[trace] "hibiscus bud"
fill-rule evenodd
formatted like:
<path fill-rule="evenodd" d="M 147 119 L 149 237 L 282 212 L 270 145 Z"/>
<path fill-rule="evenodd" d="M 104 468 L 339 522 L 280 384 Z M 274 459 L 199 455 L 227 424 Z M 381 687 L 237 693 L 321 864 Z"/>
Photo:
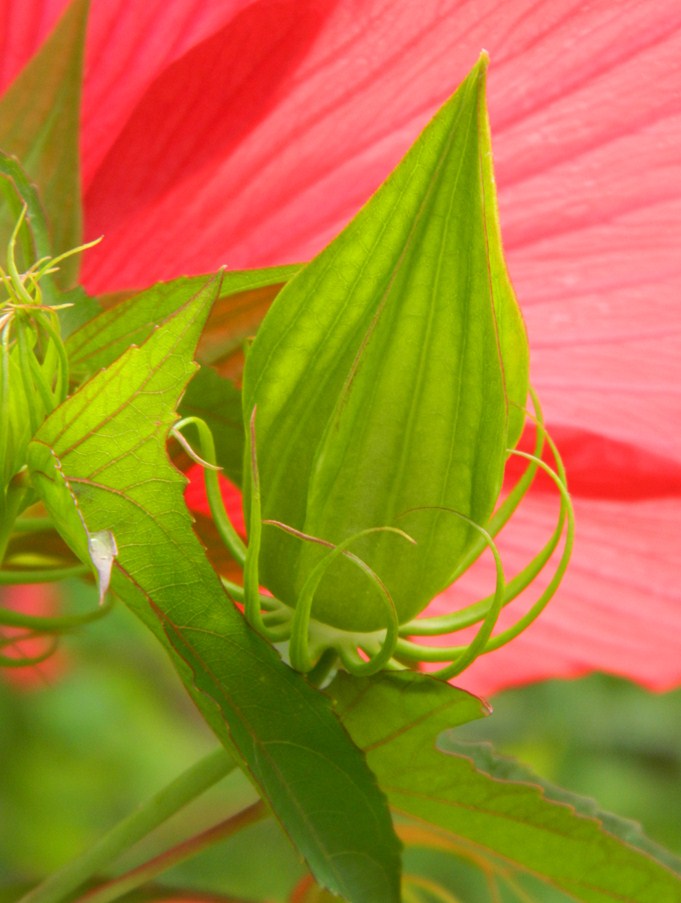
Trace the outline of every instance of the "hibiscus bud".
<path fill-rule="evenodd" d="M 528 386 L 528 349 L 520 313 L 505 269 L 499 233 L 484 90 L 486 62 L 484 55 L 451 100 L 441 109 L 388 180 L 337 239 L 295 277 L 276 299 L 253 342 L 244 371 L 244 418 L 252 427 L 245 496 L 250 545 L 260 543 L 259 579 L 290 610 L 309 604 L 309 639 L 318 652 L 368 633 L 388 631 L 414 617 L 450 582 L 492 514 L 500 492 L 508 451 L 519 441 Z"/>

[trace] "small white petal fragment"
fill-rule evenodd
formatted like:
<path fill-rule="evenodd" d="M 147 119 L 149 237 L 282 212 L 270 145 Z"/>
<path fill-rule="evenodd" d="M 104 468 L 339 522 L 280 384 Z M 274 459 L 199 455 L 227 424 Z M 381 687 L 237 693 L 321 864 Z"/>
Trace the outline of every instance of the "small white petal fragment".
<path fill-rule="evenodd" d="M 88 534 L 88 545 L 90 557 L 98 575 L 99 605 L 103 604 L 109 586 L 113 562 L 118 551 L 114 535 L 111 531 L 106 530 Z"/>

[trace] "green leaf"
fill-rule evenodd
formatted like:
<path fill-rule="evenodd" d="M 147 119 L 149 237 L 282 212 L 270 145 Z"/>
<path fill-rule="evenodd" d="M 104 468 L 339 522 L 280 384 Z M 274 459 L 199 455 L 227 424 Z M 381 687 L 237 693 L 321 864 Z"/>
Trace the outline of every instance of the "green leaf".
<path fill-rule="evenodd" d="M 468 849 L 475 858 L 531 875 L 585 903 L 676 903 L 681 897 L 681 881 L 670 870 L 630 844 L 645 848 L 629 830 L 622 832 L 616 819 L 603 817 L 573 797 L 562 794 L 554 800 L 535 784 L 526 770 L 515 770 L 504 760 L 498 760 L 490 749 L 470 749 L 465 756 L 445 738 L 446 748 L 458 751 L 446 753 L 436 747 L 437 737 L 474 715 L 471 697 L 449 685 L 422 677 L 417 684 L 399 674 L 372 681 L 338 677 L 328 691 L 344 724 L 357 744 L 366 750 L 369 763 L 387 793 L 392 808 L 399 813 L 434 827 L 439 837 L 450 835 L 458 848 Z"/>
<path fill-rule="evenodd" d="M 489 518 L 500 491 L 508 445 L 518 440 L 519 420 L 508 408 L 525 403 L 528 369 L 527 346 L 518 308 L 505 270 L 499 238 L 484 91 L 486 60 L 484 56 L 450 101 L 440 111 L 393 174 L 341 235 L 283 289 L 265 318 L 246 360 L 243 391 L 245 421 L 256 408 L 255 435 L 264 516 L 336 545 L 369 528 L 399 527 L 418 541 L 414 547 L 393 532 L 372 533 L 350 547 L 388 585 L 401 623 L 416 615 L 451 580 L 458 562 L 479 536 L 466 518 L 482 526 Z M 386 626 L 385 599 L 348 558 L 337 558 L 324 577 L 314 598 L 314 619 L 346 631 L 372 631 Z M 261 580 L 277 597 L 294 607 L 310 572 L 328 549 L 267 525 L 263 530 Z"/>
<path fill-rule="evenodd" d="M 51 229 L 53 257 L 81 244 L 82 221 L 79 155 L 79 118 L 84 47 L 89 0 L 75 0 L 68 7 L 55 29 L 36 55 L 25 67 L 0 100 L 0 148 L 16 156 L 39 188 Z M 76 281 L 78 269 L 78 257 L 73 257 L 64 261 L 56 278 L 60 285 L 67 286 Z M 11 216 L 0 223 L 0 247 L 6 244 L 5 231 L 12 228 L 17 218 Z"/>
<path fill-rule="evenodd" d="M 48 418 L 28 450 L 31 479 L 64 538 L 84 562 L 88 562 L 91 535 L 110 530 L 118 548 L 111 581 L 115 590 L 171 652 L 181 677 L 205 717 L 225 745 L 234 750 L 321 883 L 357 903 L 372 899 L 398 901 L 399 867 L 398 847 L 386 803 L 363 759 L 331 711 L 328 700 L 282 663 L 274 650 L 247 626 L 224 592 L 193 533 L 182 495 L 184 480 L 168 461 L 164 443 L 174 418 L 174 408 L 193 370 L 192 355 L 208 310 L 220 288 L 214 281 L 181 307 L 138 348 L 132 348 L 90 380 Z"/>
<path fill-rule="evenodd" d="M 212 367 L 203 366 L 190 383 L 180 406 L 181 416 L 196 416 L 205 420 L 213 432 L 218 463 L 237 485 L 241 484 L 244 438 L 241 410 L 241 394 L 230 379 L 240 375 L 242 345 L 253 334 L 281 285 L 299 270 L 296 265 L 249 271 L 224 272 L 220 291 L 200 340 L 198 358 Z M 84 311 L 80 303 L 67 311 L 79 328 L 69 328 L 67 345 L 72 377 L 77 384 L 114 361 L 131 345 L 142 343 L 164 319 L 173 315 L 211 276 L 182 277 L 117 300 L 103 311 L 92 309 L 96 299 L 88 299 Z"/>
<path fill-rule="evenodd" d="M 178 628 L 166 617 L 162 618 L 169 640 L 180 657 L 192 668 L 196 687 L 217 704 L 242 756 L 252 765 L 252 775 L 310 866 L 318 882 L 354 903 L 372 900 L 399 901 L 399 849 L 383 794 L 368 771 L 356 748 L 339 731 L 340 726 L 317 692 L 309 688 L 296 673 L 255 653 L 253 639 L 224 634 L 224 630 L 187 624 Z M 234 709 L 247 715 L 241 722 L 234 719 Z"/>
<path fill-rule="evenodd" d="M 205 276 L 183 277 L 164 283 L 160 283 L 125 298 L 102 312 L 71 335 L 66 345 L 74 380 L 81 381 L 114 361 L 131 345 L 142 343 L 164 319 L 172 315 L 212 277 Z M 217 365 L 229 358 L 255 330 L 272 298 L 282 284 L 299 269 L 295 265 L 258 270 L 223 272 L 220 293 L 203 334 L 198 357 L 202 362 Z"/>
<path fill-rule="evenodd" d="M 59 310 L 60 331 L 63 339 L 66 340 L 74 332 L 90 321 L 101 312 L 101 307 L 96 298 L 88 295 L 80 285 L 60 294 L 59 304 L 70 305 Z"/>
<path fill-rule="evenodd" d="M 467 757 L 474 762 L 476 769 L 495 779 L 538 785 L 548 801 L 568 805 L 580 815 L 597 820 L 602 823 L 607 832 L 640 851 L 648 854 L 681 876 L 681 859 L 646 836 L 643 832 L 639 823 L 602 810 L 596 801 L 565 789 L 545 780 L 526 766 L 514 759 L 498 754 L 490 743 L 459 742 L 455 731 L 440 736 L 438 744 L 442 752 Z"/>

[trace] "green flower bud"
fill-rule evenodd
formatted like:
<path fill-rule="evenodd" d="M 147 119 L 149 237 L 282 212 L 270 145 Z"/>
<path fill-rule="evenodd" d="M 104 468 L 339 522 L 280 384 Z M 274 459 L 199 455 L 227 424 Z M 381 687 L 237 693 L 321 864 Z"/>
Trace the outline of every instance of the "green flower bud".
<path fill-rule="evenodd" d="M 484 89 L 487 58 L 483 57 L 460 88 L 429 125 L 396 170 L 340 236 L 294 278 L 275 300 L 250 349 L 244 372 L 244 416 L 250 438 L 244 491 L 250 541 L 246 567 L 246 614 L 273 639 L 290 637 L 290 658 L 295 667 L 308 671 L 326 648 L 333 648 L 362 668 L 358 645 L 383 664 L 396 644 L 400 628 L 423 610 L 437 593 L 452 582 L 464 563 L 494 543 L 485 531 L 498 501 L 507 458 L 523 430 L 529 363 L 524 327 L 504 263 L 498 222 Z M 284 604 L 263 615 L 256 591 L 259 580 Z M 503 600 L 503 575 L 498 564 L 497 614 Z"/>

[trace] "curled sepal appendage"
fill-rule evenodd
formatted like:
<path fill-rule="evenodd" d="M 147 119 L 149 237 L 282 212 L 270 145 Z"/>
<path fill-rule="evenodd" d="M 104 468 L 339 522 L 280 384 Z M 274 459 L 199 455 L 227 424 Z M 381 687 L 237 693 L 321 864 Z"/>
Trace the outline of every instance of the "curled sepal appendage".
<path fill-rule="evenodd" d="M 206 422 L 197 417 L 186 417 L 176 423 L 172 429 L 172 435 L 190 457 L 203 468 L 206 493 L 213 521 L 220 537 L 237 562 L 243 566 L 246 559 L 246 549 L 229 516 L 223 502 L 217 475 L 222 470 L 216 463 L 215 445 L 211 431 Z M 185 427 L 193 425 L 197 430 L 201 454 L 199 455 L 181 432 Z"/>
<path fill-rule="evenodd" d="M 398 617 L 392 597 L 384 582 L 367 563 L 350 551 L 350 546 L 365 536 L 377 532 L 392 532 L 414 545 L 414 540 L 402 530 L 390 527 L 371 528 L 358 533 L 337 545 L 309 536 L 278 522 L 267 521 L 263 523 L 286 531 L 303 541 L 317 543 L 328 548 L 327 553 L 310 573 L 303 587 L 291 620 L 288 656 L 291 664 L 296 670 L 307 672 L 314 668 L 322 655 L 329 649 L 335 649 L 347 671 L 358 676 L 364 676 L 375 673 L 385 667 L 391 659 L 398 641 L 399 631 Z M 314 597 L 321 581 L 331 565 L 340 555 L 344 555 L 364 573 L 378 592 L 385 610 L 385 628 L 370 635 L 353 633 L 332 628 L 312 618 Z M 366 659 L 359 656 L 358 649 L 362 649 Z"/>
<path fill-rule="evenodd" d="M 467 646 L 445 649 L 445 657 L 454 659 L 441 676 L 453 677 L 459 674 L 475 660 L 484 650 L 498 619 L 505 601 L 506 584 L 501 556 L 494 541 L 487 531 L 473 522 L 465 515 L 451 509 L 444 509 L 449 513 L 466 521 L 477 531 L 485 545 L 491 552 L 494 560 L 496 580 L 495 590 L 491 598 L 484 617 L 474 638 Z M 418 647 L 406 640 L 400 640 L 396 650 L 397 654 L 408 660 L 416 656 L 417 660 L 421 660 L 420 654 L 422 647 Z M 442 656 L 442 650 L 436 650 Z M 435 652 L 429 649 L 429 654 Z"/>
<path fill-rule="evenodd" d="M 22 612 L 0 607 L 0 649 L 9 648 L 14 650 L 15 655 L 5 655 L 0 650 L 0 667 L 26 667 L 40 664 L 49 658 L 57 649 L 60 637 L 64 633 L 73 631 L 105 616 L 111 610 L 112 604 L 110 599 L 95 609 L 80 614 L 49 616 L 30 615 Z M 44 649 L 36 655 L 26 655 L 23 650 L 23 643 L 41 641 L 46 644 Z M 27 579 L 33 579 L 32 573 Z M 15 580 L 15 585 L 21 581 Z"/>
<path fill-rule="evenodd" d="M 553 558 L 562 539 L 563 545 L 552 575 L 546 586 L 522 617 L 511 626 L 493 635 L 484 628 L 491 616 L 496 623 L 499 602 L 497 593 L 451 614 L 432 618 L 415 619 L 401 626 L 400 633 L 403 637 L 418 635 L 427 636 L 450 635 L 461 629 L 483 622 L 472 644 L 467 647 L 455 646 L 424 646 L 407 639 L 401 639 L 396 651 L 397 656 L 412 661 L 436 663 L 450 661 L 448 665 L 433 673 L 441 679 L 449 679 L 458 674 L 471 663 L 470 647 L 475 643 L 477 655 L 496 650 L 516 637 L 535 621 L 555 594 L 562 581 L 571 556 L 574 539 L 574 512 L 567 488 L 564 466 L 555 444 L 539 420 L 535 420 L 538 430 L 555 458 L 555 470 L 535 455 L 516 450 L 509 453 L 525 459 L 533 471 L 540 470 L 547 474 L 559 491 L 560 505 L 556 526 L 545 545 L 520 572 L 507 583 L 501 601 L 502 607 L 506 606 L 530 586 Z M 479 641 L 484 635 L 484 643 Z"/>
<path fill-rule="evenodd" d="M 38 665 L 42 663 L 52 656 L 56 650 L 58 642 L 56 638 L 51 637 L 45 650 L 35 655 L 26 655 L 21 652 L 21 644 L 38 638 L 42 638 L 41 635 L 33 632 L 29 632 L 19 636 L 15 636 L 9 639 L 5 638 L 0 640 L 0 650 L 6 647 L 15 648 L 19 653 L 15 656 L 10 656 L 0 652 L 0 667 L 15 668 L 20 668 Z"/>

